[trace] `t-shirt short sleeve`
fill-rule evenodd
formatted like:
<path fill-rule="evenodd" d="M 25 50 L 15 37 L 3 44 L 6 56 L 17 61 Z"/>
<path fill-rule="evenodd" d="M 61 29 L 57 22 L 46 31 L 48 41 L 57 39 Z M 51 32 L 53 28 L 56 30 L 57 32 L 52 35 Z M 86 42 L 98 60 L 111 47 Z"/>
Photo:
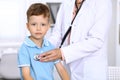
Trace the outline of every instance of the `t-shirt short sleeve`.
<path fill-rule="evenodd" d="M 55 60 L 54 63 L 55 64 L 60 62 L 62 60 L 58 59 L 60 60 Z"/>
<path fill-rule="evenodd" d="M 26 48 L 25 45 L 22 45 L 20 49 L 19 48 L 18 57 L 18 67 L 30 66 L 30 59 L 29 54 L 27 50 L 27 46 Z"/>

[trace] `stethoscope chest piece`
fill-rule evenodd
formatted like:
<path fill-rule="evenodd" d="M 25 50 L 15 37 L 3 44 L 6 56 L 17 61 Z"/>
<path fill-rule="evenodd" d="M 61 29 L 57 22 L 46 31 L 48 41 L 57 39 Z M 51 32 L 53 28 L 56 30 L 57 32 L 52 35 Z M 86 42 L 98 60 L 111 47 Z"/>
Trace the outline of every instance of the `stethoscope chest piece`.
<path fill-rule="evenodd" d="M 39 55 L 40 54 L 36 54 L 35 56 L 34 54 L 34 60 L 39 61 L 40 60 Z"/>

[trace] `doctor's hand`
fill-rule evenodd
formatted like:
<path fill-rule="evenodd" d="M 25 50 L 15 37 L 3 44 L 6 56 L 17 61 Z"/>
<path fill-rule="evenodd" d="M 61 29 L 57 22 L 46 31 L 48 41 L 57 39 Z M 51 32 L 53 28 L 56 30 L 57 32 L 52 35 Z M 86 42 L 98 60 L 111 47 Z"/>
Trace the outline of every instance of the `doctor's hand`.
<path fill-rule="evenodd" d="M 51 50 L 39 55 L 40 59 L 41 62 L 45 62 L 52 61 L 59 59 L 62 59 L 62 54 L 60 49 L 58 48 L 56 49 Z"/>

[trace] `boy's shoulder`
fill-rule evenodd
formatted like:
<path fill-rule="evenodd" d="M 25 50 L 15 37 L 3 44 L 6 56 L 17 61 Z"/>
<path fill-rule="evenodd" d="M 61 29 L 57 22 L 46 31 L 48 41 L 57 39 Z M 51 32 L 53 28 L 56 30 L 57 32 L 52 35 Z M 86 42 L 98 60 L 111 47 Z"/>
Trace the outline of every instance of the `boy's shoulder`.
<path fill-rule="evenodd" d="M 25 50 L 27 46 L 26 46 L 23 42 L 19 48 L 19 51 L 24 50 Z"/>
<path fill-rule="evenodd" d="M 49 40 L 45 39 L 44 38 L 44 42 L 46 46 L 49 46 L 55 48 L 55 47 Z"/>

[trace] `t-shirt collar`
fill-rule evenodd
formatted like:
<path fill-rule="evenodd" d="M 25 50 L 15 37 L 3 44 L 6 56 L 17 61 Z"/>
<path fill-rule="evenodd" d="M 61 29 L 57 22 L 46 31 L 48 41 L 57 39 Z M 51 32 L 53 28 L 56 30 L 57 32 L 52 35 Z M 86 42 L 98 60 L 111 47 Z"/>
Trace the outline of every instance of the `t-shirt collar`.
<path fill-rule="evenodd" d="M 24 43 L 28 46 L 31 47 L 38 47 L 29 37 L 28 35 L 25 39 Z M 43 39 L 43 42 L 42 47 L 49 46 L 49 42 L 45 39 Z"/>

